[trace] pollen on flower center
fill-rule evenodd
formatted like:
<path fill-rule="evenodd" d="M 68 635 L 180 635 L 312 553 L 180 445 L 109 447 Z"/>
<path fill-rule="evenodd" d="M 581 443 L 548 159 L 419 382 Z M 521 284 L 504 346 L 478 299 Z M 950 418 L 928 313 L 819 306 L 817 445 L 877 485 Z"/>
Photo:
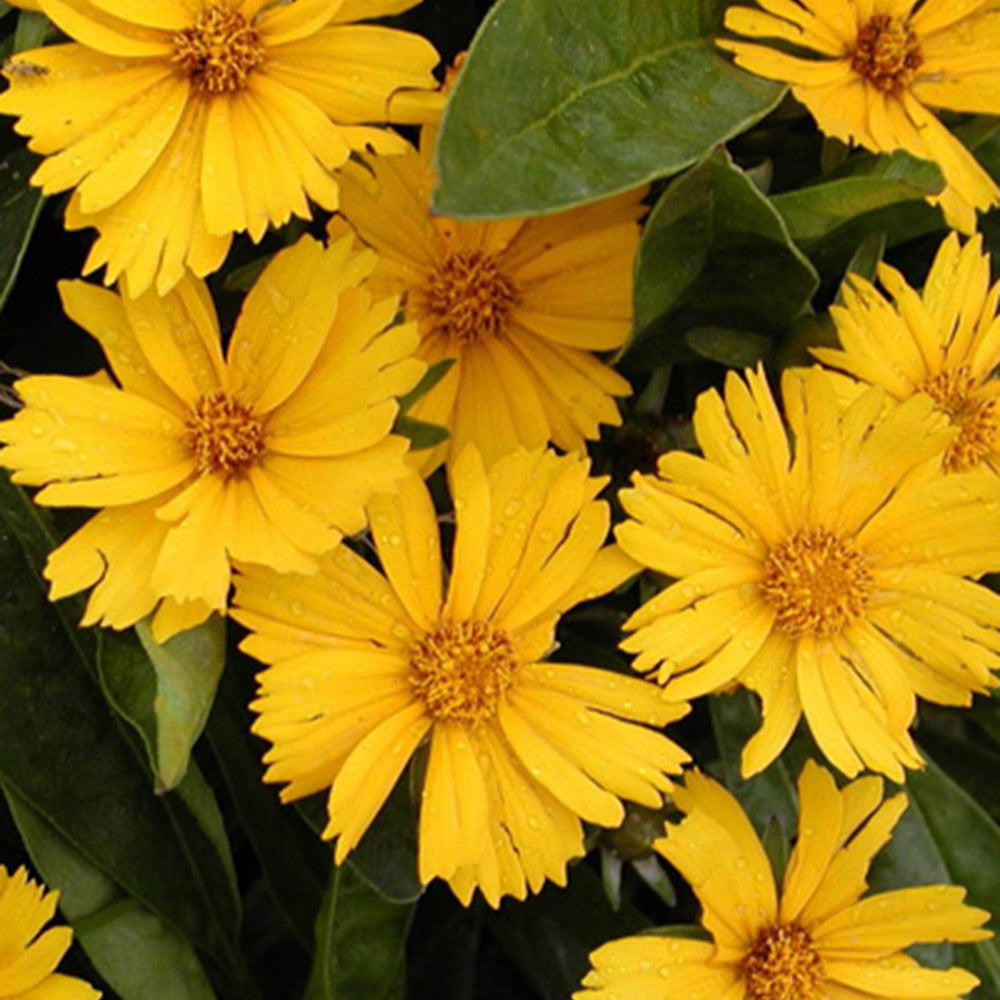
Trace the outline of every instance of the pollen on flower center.
<path fill-rule="evenodd" d="M 440 329 L 461 344 L 465 344 L 500 335 L 505 331 L 510 309 L 517 299 L 515 285 L 501 269 L 496 256 L 480 250 L 467 251 L 461 250 L 447 255 L 427 282 L 424 289 L 424 308 Z"/>
<path fill-rule="evenodd" d="M 174 48 L 173 63 L 192 80 L 197 89 L 212 94 L 230 93 L 244 88 L 251 72 L 264 61 L 265 54 L 258 31 L 247 23 L 243 16 L 224 5 L 214 4 L 202 10 L 193 26 L 177 31 L 173 38 Z"/>
<path fill-rule="evenodd" d="M 217 391 L 200 397 L 186 420 L 187 442 L 195 457 L 198 474 L 220 473 L 230 475 L 241 471 L 253 463 L 265 449 L 263 429 L 248 409 L 224 392 Z"/>
<path fill-rule="evenodd" d="M 465 621 L 441 626 L 438 630 L 422 637 L 410 651 L 410 681 L 416 693 L 423 701 L 428 711 L 436 720 L 456 722 L 474 725 L 494 717 L 501 699 L 512 683 L 516 662 L 511 644 L 505 633 L 482 621 Z"/>
<path fill-rule="evenodd" d="M 816 995 L 816 987 L 822 975 L 822 964 L 808 932 L 794 924 L 772 926 L 761 931 L 741 963 L 748 1000 L 812 1000 Z"/>
<path fill-rule="evenodd" d="M 874 16 L 860 29 L 851 59 L 851 69 L 869 81 L 877 90 L 891 94 L 897 94 L 910 85 L 923 60 L 918 39 L 906 20 L 882 14 Z"/>
<path fill-rule="evenodd" d="M 963 365 L 951 370 L 942 371 L 920 385 L 918 390 L 930 396 L 951 422 L 959 427 L 959 434 L 947 448 L 943 461 L 944 470 L 950 472 L 970 470 L 993 451 L 1000 434 L 1000 410 L 995 399 L 975 399 L 977 383 L 968 366 Z"/>
<path fill-rule="evenodd" d="M 808 634 L 824 637 L 836 634 L 861 616 L 868 602 L 873 580 L 863 555 L 849 543 L 824 528 L 802 528 L 769 552 L 764 564 L 764 578 L 760 586 L 764 597 L 777 613 L 777 625 L 793 638 Z"/>

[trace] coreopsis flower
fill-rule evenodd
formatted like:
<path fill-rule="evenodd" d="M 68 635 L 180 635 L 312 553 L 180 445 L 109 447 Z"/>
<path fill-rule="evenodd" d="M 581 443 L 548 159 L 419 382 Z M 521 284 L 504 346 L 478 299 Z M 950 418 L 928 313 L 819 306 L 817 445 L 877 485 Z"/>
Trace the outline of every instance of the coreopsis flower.
<path fill-rule="evenodd" d="M 364 505 L 375 490 L 387 490 L 405 471 L 406 440 L 390 433 L 398 408 L 395 397 L 413 387 L 425 367 L 411 356 L 418 337 L 414 325 L 391 327 L 398 305 L 393 299 L 376 302 L 359 285 L 374 265 L 374 254 L 352 252 L 349 238 L 327 249 L 308 237 L 274 257 L 246 298 L 224 359 L 217 318 L 205 284 L 188 275 L 163 299 L 151 291 L 133 300 L 78 280 L 59 287 L 67 314 L 101 343 L 116 383 L 106 377 L 30 376 L 15 383 L 25 408 L 0 426 L 0 464 L 15 471 L 15 482 L 44 487 L 35 498 L 39 504 L 104 508 L 50 557 L 45 570 L 53 599 L 95 585 L 84 620 L 123 629 L 157 608 L 152 630 L 161 639 L 226 607 L 232 559 L 264 564 L 283 572 L 315 572 L 316 557 L 365 525 Z"/>
<path fill-rule="evenodd" d="M 169 0 L 143 4 L 107 3 L 102 0 L 38 0 L 38 7 L 73 41 L 17 54 L 3 68 L 11 86 L 0 98 L 0 112 L 18 116 L 17 131 L 30 137 L 29 148 L 47 157 L 31 178 L 47 195 L 75 188 L 65 216 L 68 228 L 96 227 L 100 233 L 85 266 L 85 274 L 104 266 L 107 284 L 126 274 L 128 294 L 139 295 L 154 283 L 161 295 L 174 286 L 188 268 L 201 277 L 220 267 L 235 233 L 246 231 L 256 242 L 270 225 L 282 225 L 293 215 L 310 218 L 309 199 L 330 210 L 337 206 L 337 183 L 330 172 L 363 147 L 386 153 L 401 151 L 402 140 L 379 124 L 422 120 L 438 110 L 426 93 L 437 86 L 431 72 L 439 57 L 426 39 L 402 31 L 350 22 L 396 13 L 420 0 Z M 414 97 L 397 93 L 407 89 L 425 92 Z"/>
<path fill-rule="evenodd" d="M 717 44 L 734 53 L 737 64 L 760 76 L 790 84 L 792 93 L 812 114 L 823 133 L 883 154 L 900 149 L 938 164 L 946 181 L 945 189 L 930 201 L 939 202 L 950 225 L 968 232 L 975 230 L 975 210 L 983 211 L 1000 201 L 1000 189 L 973 156 L 929 109 L 990 114 L 1000 114 L 1000 88 L 995 87 L 996 65 L 1000 52 L 997 30 L 998 11 L 993 0 L 924 0 L 756 0 L 759 7 L 733 6 L 726 11 L 725 26 L 737 35 L 768 40 L 763 44 L 721 38 Z"/>
<path fill-rule="evenodd" d="M 598 437 L 600 424 L 620 425 L 621 419 L 614 397 L 630 394 L 630 385 L 592 352 L 620 348 L 632 327 L 632 267 L 639 240 L 644 187 L 595 204 L 540 218 L 482 222 L 463 221 L 430 214 L 430 199 L 435 180 L 431 159 L 433 130 L 424 128 L 420 150 L 409 147 L 404 155 L 349 164 L 340 172 L 341 212 L 362 240 L 379 254 L 380 264 L 372 279 L 375 287 L 401 296 L 407 318 L 418 322 L 421 334 L 420 356 L 432 365 L 448 358 L 454 363 L 442 380 L 413 406 L 411 416 L 448 428 L 451 441 L 419 456 L 425 473 L 474 442 L 488 464 L 518 447 L 535 448 L 553 442 L 565 451 L 585 451 L 586 440 Z"/>
<path fill-rule="evenodd" d="M 919 392 L 928 395 L 959 432 L 946 448 L 942 462 L 945 471 L 962 471 L 981 466 L 1000 473 L 1000 382 L 993 374 L 1000 361 L 1000 321 L 996 318 L 1000 286 L 990 287 L 990 259 L 983 253 L 978 235 L 961 247 L 954 233 L 941 244 L 921 295 L 913 290 L 898 271 L 883 263 L 877 273 L 887 296 L 862 277 L 851 273 L 842 291 L 844 305 L 830 307 L 843 349 L 816 348 L 812 352 L 818 359 L 867 383 L 881 385 L 893 400 L 901 401 Z"/>
<path fill-rule="evenodd" d="M 327 838 L 336 838 L 335 861 L 340 863 L 357 844 L 418 747 L 428 745 L 420 806 L 418 864 L 420 879 L 444 878 L 465 904 L 478 887 L 491 906 L 506 894 L 521 898 L 550 879 L 564 885 L 566 861 L 584 853 L 580 819 L 614 828 L 625 817 L 621 798 L 656 807 L 687 755 L 667 738 L 645 726 L 662 727 L 688 710 L 645 681 L 586 666 L 545 662 L 560 615 L 578 602 L 604 594 L 638 570 L 615 546 L 602 547 L 610 523 L 607 504 L 593 499 L 604 482 L 588 477 L 588 464 L 581 457 L 520 450 L 496 462 L 487 473 L 479 453 L 470 445 L 450 468 L 456 525 L 447 592 L 443 592 L 439 528 L 429 493 L 416 472 L 393 494 L 375 497 L 368 508 L 381 571 L 344 545 L 321 559 L 321 573 L 303 578 L 250 567 L 238 575 L 232 616 L 253 630 L 242 648 L 270 666 L 260 674 L 254 731 L 270 742 L 265 781 L 285 783 L 281 796 L 287 801 L 328 789 Z"/>
<path fill-rule="evenodd" d="M 924 394 L 888 408 L 883 390 L 870 386 L 842 412 L 833 385 L 836 375 L 817 367 L 803 372 L 786 371 L 783 380 L 784 409 L 795 442 L 792 446 L 762 371 L 727 377 L 724 399 L 714 390 L 701 394 L 695 406 L 694 429 L 704 457 L 674 451 L 661 457 L 657 476 L 637 475 L 619 497 L 631 519 L 617 529 L 619 543 L 636 561 L 676 579 L 625 622 L 633 634 L 623 643 L 640 671 L 654 671 L 676 698 L 687 699 L 738 684 L 756 691 L 763 703 L 763 725 L 743 750 L 744 774 L 759 772 L 781 752 L 803 714 L 825 756 L 848 776 L 868 767 L 901 782 L 904 768 L 922 763 L 908 732 L 917 697 L 958 706 L 997 683 L 993 673 L 1000 665 L 1000 597 L 969 578 L 1000 569 L 1000 539 L 995 529 L 1000 500 L 1000 478 L 984 472 L 928 477 L 923 470 L 954 439 L 955 431 Z"/>
<path fill-rule="evenodd" d="M 0 996 L 8 1000 L 97 1000 L 102 994 L 83 980 L 53 971 L 71 945 L 72 935 L 70 928 L 61 926 L 42 931 L 43 926 L 55 915 L 59 892 L 49 891 L 30 880 L 23 866 L 11 874 L 0 864 Z"/>
<path fill-rule="evenodd" d="M 885 845 L 907 804 L 904 793 L 882 802 L 882 780 L 865 776 L 839 790 L 828 772 L 809 761 L 798 783 L 800 810 L 798 838 L 779 890 L 763 846 L 739 804 L 722 785 L 694 771 L 673 797 L 686 818 L 667 827 L 667 836 L 653 846 L 688 880 L 703 909 L 702 923 L 712 941 L 668 936 L 638 936 L 610 942 L 591 954 L 592 969 L 574 1000 L 845 1000 L 884 997 L 894 1000 L 956 1000 L 979 984 L 977 977 L 960 968 L 924 969 L 905 949 L 917 943 L 978 941 L 993 936 L 983 926 L 990 913 L 964 904 L 965 889 L 945 884 L 897 889 L 865 897 L 867 872 L 874 855 Z"/>

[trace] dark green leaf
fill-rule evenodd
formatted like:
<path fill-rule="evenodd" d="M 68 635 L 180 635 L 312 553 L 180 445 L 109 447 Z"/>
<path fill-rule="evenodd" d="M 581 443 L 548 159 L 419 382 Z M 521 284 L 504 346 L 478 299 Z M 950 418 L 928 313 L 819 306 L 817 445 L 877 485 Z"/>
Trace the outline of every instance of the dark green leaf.
<path fill-rule="evenodd" d="M 417 847 L 418 811 L 409 789 L 409 773 L 405 772 L 380 810 L 377 816 L 352 853 L 348 863 L 378 892 L 395 903 L 414 901 L 423 890 L 416 868 Z"/>
<path fill-rule="evenodd" d="M 909 772 L 907 783 L 910 804 L 891 841 L 875 861 L 871 881 L 874 888 L 881 889 L 917 884 L 952 883 L 966 887 L 968 892 L 967 902 L 991 911 L 995 915 L 989 926 L 995 932 L 1000 926 L 1000 872 L 995 859 L 1000 856 L 1000 831 L 984 810 L 932 761 L 928 761 L 926 770 Z M 984 980 L 983 996 L 995 996 L 1000 987 L 1000 952 L 994 939 L 969 945 L 954 945 L 954 962 L 970 969 Z M 938 945 L 921 951 L 921 957 L 930 964 L 947 965 L 950 960 L 950 945 Z"/>
<path fill-rule="evenodd" d="M 456 358 L 445 358 L 429 367 L 415 387 L 399 398 L 399 411 L 401 415 L 406 414 L 416 401 L 431 391 L 444 377 L 455 363 Z"/>
<path fill-rule="evenodd" d="M 5 303 L 13 287 L 41 209 L 43 200 L 40 190 L 29 185 L 28 179 L 37 162 L 37 157 L 20 147 L 6 155 L 0 162 L 0 310 Z"/>
<path fill-rule="evenodd" d="M 140 622 L 135 629 L 137 638 L 109 633 L 100 638 L 98 662 L 102 682 L 112 704 L 140 733 L 154 772 L 158 792 L 177 787 L 186 772 L 191 751 L 205 724 L 225 661 L 225 626 L 221 617 L 215 616 L 203 624 L 173 637 L 162 645 L 156 644 L 146 622 Z"/>
<path fill-rule="evenodd" d="M 760 716 L 755 697 L 745 689 L 740 689 L 732 694 L 711 696 L 709 703 L 713 730 L 719 750 L 725 784 L 737 798 L 758 830 L 763 832 L 776 817 L 788 835 L 797 827 L 797 807 L 793 784 L 784 764 L 780 758 L 761 773 L 749 779 L 741 778 L 740 763 L 743 746 L 760 727 Z"/>
<path fill-rule="evenodd" d="M 43 44 L 50 27 L 50 22 L 44 14 L 34 11 L 22 10 L 19 15 L 14 37 L 14 51 L 19 52 L 39 47 Z"/>
<path fill-rule="evenodd" d="M 377 893 L 347 865 L 335 868 L 316 923 L 316 953 L 305 1000 L 395 1000 L 402 997 L 406 938 L 413 915 L 414 905 L 393 903 Z"/>
<path fill-rule="evenodd" d="M 781 99 L 782 88 L 736 69 L 714 44 L 714 12 L 704 13 L 696 3 L 655 0 L 499 0 L 480 28 L 446 110 L 438 148 L 439 185 L 434 209 L 453 216 L 496 217 L 536 214 L 583 203 L 677 172 L 760 119 Z"/>
<path fill-rule="evenodd" d="M 242 969 L 236 947 L 240 911 L 233 890 L 231 868 L 225 863 L 198 789 L 156 796 L 141 753 L 104 701 L 97 683 L 93 637 L 64 618 L 62 611 L 47 600 L 36 570 L 51 543 L 36 507 L 4 477 L 0 479 L 0 687 L 4 692 L 0 738 L 0 781 L 36 811 L 87 860 L 164 921 L 215 958 L 235 990 L 241 988 Z"/>
<path fill-rule="evenodd" d="M 747 331 L 708 326 L 688 330 L 684 336 L 685 341 L 695 353 L 702 357 L 733 368 L 751 367 L 766 357 L 773 346 L 772 338 Z"/>
<path fill-rule="evenodd" d="M 727 335 L 693 333 L 690 342 L 685 338 L 683 351 L 690 354 L 697 343 L 703 355 L 760 356 L 765 338 L 747 341 L 746 333 L 779 333 L 805 308 L 818 284 L 816 272 L 790 239 L 780 215 L 744 173 L 721 151 L 670 184 L 648 219 L 637 258 L 634 303 L 636 335 L 626 352 L 627 365 L 642 368 L 656 367 L 677 357 L 677 339 L 696 329 L 723 329 Z M 740 331 L 741 346 L 735 351 L 733 330 Z"/>
<path fill-rule="evenodd" d="M 250 734 L 252 716 L 246 706 L 251 699 L 253 686 L 250 672 L 242 662 L 237 662 L 234 669 L 225 671 L 207 728 L 208 738 L 271 893 L 303 945 L 312 951 L 315 921 L 332 866 L 332 850 L 302 821 L 296 809 L 279 802 L 277 787 L 263 784 L 263 767 L 261 760 L 267 744 Z"/>
<path fill-rule="evenodd" d="M 442 443 L 450 437 L 449 431 L 443 426 L 418 420 L 401 414 L 397 417 L 393 428 L 393 432 L 408 438 L 411 443 L 411 450 L 416 451 L 427 449 Z"/>
<path fill-rule="evenodd" d="M 34 810 L 8 789 L 5 795 L 34 865 L 48 885 L 60 891 L 60 909 L 74 928 L 75 936 L 100 974 L 123 1000 L 215 1000 L 215 996 L 191 943 L 140 902 L 126 893 L 85 859 Z"/>

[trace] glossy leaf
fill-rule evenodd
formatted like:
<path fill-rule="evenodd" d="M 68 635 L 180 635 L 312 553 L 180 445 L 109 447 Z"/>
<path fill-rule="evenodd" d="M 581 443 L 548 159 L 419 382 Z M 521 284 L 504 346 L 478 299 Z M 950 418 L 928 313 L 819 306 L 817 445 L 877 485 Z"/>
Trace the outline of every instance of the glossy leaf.
<path fill-rule="evenodd" d="M 344 1000 L 356 998 L 367 1000 L 395 1000 L 402 997 L 405 944 L 415 906 L 390 902 L 376 892 L 347 865 L 333 869 L 329 887 L 316 923 L 316 953 L 305 1000 Z"/>
<path fill-rule="evenodd" d="M 872 887 L 879 889 L 918 884 L 953 883 L 967 888 L 967 902 L 991 911 L 993 918 L 989 925 L 992 930 L 1000 929 L 1000 872 L 995 859 L 1000 856 L 1000 829 L 984 810 L 935 763 L 928 761 L 926 770 L 909 772 L 907 783 L 910 804 L 891 841 L 878 857 L 872 871 Z M 1000 949 L 993 939 L 973 944 L 953 946 L 954 962 L 970 969 L 984 981 L 983 996 L 994 996 L 1000 988 Z M 935 964 L 948 964 L 950 958 L 948 945 L 926 950 Z"/>
<path fill-rule="evenodd" d="M 60 891 L 60 911 L 73 926 L 75 936 L 97 970 L 123 1000 L 215 1000 L 215 995 L 192 944 L 139 901 L 125 894 L 115 882 L 90 863 L 22 799 L 7 791 L 8 804 L 31 855 L 32 861 L 47 885 Z"/>
<path fill-rule="evenodd" d="M 427 449 L 442 443 L 450 438 L 450 433 L 445 427 L 413 418 L 405 415 L 401 415 L 396 418 L 393 428 L 393 433 L 409 438 L 411 450 L 416 451 Z"/>
<path fill-rule="evenodd" d="M 156 796 L 141 751 L 105 703 L 97 682 L 93 637 L 47 600 L 37 569 L 52 543 L 41 514 L 5 477 L 0 478 L 0 688 L 4 693 L 0 714 L 0 782 L 31 807 L 80 854 L 132 896 L 214 958 L 237 988 L 243 975 L 236 947 L 239 917 L 231 867 L 225 863 L 217 836 L 222 826 L 206 814 L 204 788 Z"/>
<path fill-rule="evenodd" d="M 99 653 L 99 669 L 105 689 L 116 708 L 140 733 L 154 771 L 157 790 L 162 792 L 177 787 L 186 772 L 191 751 L 205 725 L 225 661 L 225 625 L 221 617 L 215 616 L 201 625 L 175 636 L 162 645 L 156 643 L 146 622 L 140 622 L 135 629 L 136 637 L 108 633 L 102 636 Z"/>
<path fill-rule="evenodd" d="M 695 2 L 653 0 L 500 0 L 481 25 L 447 107 L 438 144 L 439 187 L 435 194 L 434 209 L 448 215 L 490 218 L 547 212 L 594 200 L 681 170 L 761 118 L 780 100 L 783 88 L 738 70 L 714 44 L 715 17 Z"/>
<path fill-rule="evenodd" d="M 689 353 L 704 339 L 706 346 L 699 353 L 709 354 L 718 348 L 718 328 L 768 334 L 780 332 L 806 307 L 819 282 L 813 267 L 791 240 L 781 216 L 748 177 L 723 153 L 717 153 L 669 185 L 646 222 L 636 264 L 634 319 L 637 334 L 625 353 L 628 366 L 646 369 L 676 359 L 680 338 L 684 336 L 683 350 Z M 760 353 L 764 342 L 747 342 L 745 353 Z M 701 339 L 692 330 L 708 330 Z M 727 336 L 731 350 L 734 335 Z"/>

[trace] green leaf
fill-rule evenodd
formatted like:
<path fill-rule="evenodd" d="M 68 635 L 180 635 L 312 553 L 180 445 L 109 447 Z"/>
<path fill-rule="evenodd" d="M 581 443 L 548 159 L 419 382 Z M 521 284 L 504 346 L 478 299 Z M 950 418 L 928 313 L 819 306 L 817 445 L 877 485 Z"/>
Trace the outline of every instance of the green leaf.
<path fill-rule="evenodd" d="M 708 326 L 688 330 L 684 336 L 685 343 L 699 356 L 733 368 L 752 367 L 767 356 L 773 346 L 773 342 L 771 338 L 748 331 Z"/>
<path fill-rule="evenodd" d="M 50 28 L 50 22 L 44 14 L 34 11 L 22 10 L 19 14 L 14 36 L 13 51 L 18 52 L 39 47 L 43 44 Z"/>
<path fill-rule="evenodd" d="M 780 757 L 761 773 L 749 779 L 741 777 L 740 762 L 743 746 L 760 727 L 760 715 L 755 698 L 748 690 L 742 688 L 731 694 L 713 696 L 708 700 L 713 730 L 719 750 L 724 781 L 739 801 L 759 832 L 766 830 L 775 818 L 780 822 L 787 835 L 797 827 L 797 807 L 793 783 Z"/>
<path fill-rule="evenodd" d="M 994 916 L 988 926 L 995 932 L 1000 928 L 1000 869 L 995 862 L 1000 853 L 1000 831 L 984 810 L 939 767 L 928 759 L 926 770 L 909 772 L 907 782 L 910 804 L 891 841 L 873 864 L 871 883 L 876 890 L 918 884 L 952 883 L 966 887 L 968 904 L 989 910 Z M 1000 988 L 1000 951 L 994 939 L 967 945 L 953 945 L 955 963 L 970 969 L 983 980 L 983 996 L 996 996 Z M 919 950 L 924 961 L 938 965 L 949 965 L 951 947 L 945 944 Z"/>
<path fill-rule="evenodd" d="M 5 476 L 0 478 L 0 688 L 4 693 L 0 714 L 0 782 L 36 811 L 90 863 L 213 958 L 235 992 L 248 987 L 236 945 L 240 914 L 231 871 L 217 837 L 222 826 L 206 814 L 204 789 L 198 789 L 193 775 L 177 793 L 155 796 L 142 751 L 104 701 L 97 680 L 93 635 L 64 617 L 66 608 L 49 603 L 37 571 L 52 543 L 38 509 Z"/>
<path fill-rule="evenodd" d="M 173 637 L 162 645 L 156 643 L 146 622 L 141 622 L 134 628 L 138 642 L 130 636 L 108 632 L 99 636 L 98 666 L 104 690 L 117 711 L 138 730 L 148 753 L 158 792 L 176 788 L 186 772 L 191 751 L 205 725 L 225 662 L 225 625 L 222 618 L 215 616 L 201 625 Z"/>
<path fill-rule="evenodd" d="M 783 88 L 738 70 L 714 44 L 715 16 L 692 1 L 659 0 L 500 0 L 482 23 L 446 109 L 437 151 L 440 184 L 434 197 L 434 210 L 453 216 L 487 218 L 537 214 L 591 201 L 675 173 L 700 159 L 715 146 L 744 131 L 779 102 Z"/>
<path fill-rule="evenodd" d="M 399 398 L 399 411 L 400 415 L 406 414 L 416 401 L 431 391 L 444 377 L 455 363 L 456 358 L 444 358 L 429 367 L 415 387 Z"/>
<path fill-rule="evenodd" d="M 400 414 L 396 419 L 393 428 L 393 433 L 407 437 L 411 443 L 411 451 L 417 451 L 427 449 L 435 446 L 449 439 L 450 433 L 445 427 L 435 424 L 422 421 Z"/>
<path fill-rule="evenodd" d="M 0 162 L 0 310 L 4 305 L 12 290 L 42 207 L 43 199 L 40 190 L 29 185 L 28 179 L 38 161 L 36 157 L 23 148 L 19 148 L 5 155 Z"/>
<path fill-rule="evenodd" d="M 253 717 L 247 707 L 253 695 L 252 670 L 238 659 L 223 675 L 207 729 L 207 736 L 270 892 L 302 944 L 311 952 L 314 938 L 314 924 L 329 877 L 332 864 L 332 852 L 302 820 L 295 809 L 281 803 L 276 786 L 264 784 L 262 758 L 268 744 L 251 734 L 250 729 Z"/>
<path fill-rule="evenodd" d="M 95 968 L 123 1000 L 215 1000 L 215 995 L 191 943 L 135 898 L 129 896 L 71 846 L 69 842 L 23 800 L 7 788 L 5 797 L 35 866 L 47 884 L 60 890 L 60 907 Z"/>
<path fill-rule="evenodd" d="M 678 341 L 684 337 L 682 352 L 690 354 L 696 344 L 701 354 L 737 357 L 761 354 L 765 339 L 747 340 L 747 333 L 780 333 L 807 305 L 819 282 L 815 270 L 790 239 L 784 223 L 770 202 L 724 152 L 718 152 L 669 185 L 647 221 L 637 257 L 634 302 L 636 335 L 625 354 L 631 367 L 652 368 L 677 358 Z"/>
<path fill-rule="evenodd" d="M 418 809 L 409 788 L 409 769 L 398 781 L 376 817 L 347 861 L 377 892 L 395 903 L 411 902 L 419 896 L 423 889 L 417 871 Z"/>
<path fill-rule="evenodd" d="M 305 1000 L 395 1000 L 402 997 L 405 968 L 405 945 L 415 905 L 390 902 L 376 892 L 347 865 L 333 869 L 329 887 L 316 923 L 316 951 Z"/>

